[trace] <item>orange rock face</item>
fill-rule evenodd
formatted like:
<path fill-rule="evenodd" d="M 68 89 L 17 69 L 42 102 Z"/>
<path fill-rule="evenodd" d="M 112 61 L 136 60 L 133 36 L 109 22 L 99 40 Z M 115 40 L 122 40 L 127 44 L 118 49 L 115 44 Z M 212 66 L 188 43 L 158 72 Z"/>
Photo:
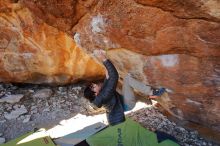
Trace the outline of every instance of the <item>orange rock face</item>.
<path fill-rule="evenodd" d="M 212 56 L 219 56 L 220 27 L 219 23 L 220 19 L 220 1 L 210 0 L 205 2 L 189 0 L 185 2 L 181 2 L 177 0 L 167 0 L 163 1 L 159 0 L 125 0 L 117 1 L 113 0 L 97 1 L 93 0 L 85 1 L 78 0 L 76 4 L 69 0 L 64 0 L 62 6 L 56 0 L 50 0 L 46 2 L 43 0 L 39 0 L 36 2 L 33 0 L 22 0 L 21 2 L 31 10 L 36 15 L 51 25 L 67 32 L 72 36 L 75 36 L 76 43 L 87 50 L 91 50 L 99 48 L 124 48 L 146 55 L 173 54 L 186 54 L 199 57 Z M 64 16 L 58 13 L 60 8 L 63 12 L 67 8 L 67 14 L 70 14 L 69 9 L 71 6 L 73 11 L 71 14 L 75 16 Z M 60 18 L 64 19 L 70 23 L 63 25 Z M 43 15 L 45 11 L 48 15 Z M 66 30 L 61 27 L 65 26 Z M 70 24 L 73 27 L 69 27 Z"/>
<path fill-rule="evenodd" d="M 167 100 L 159 99 L 160 104 L 173 115 L 181 119 L 187 120 L 193 122 L 201 124 L 205 126 L 211 127 L 216 130 L 219 130 L 219 126 L 220 114 L 218 111 L 220 107 L 219 76 L 220 63 L 219 58 L 200 58 L 187 55 L 183 54 L 175 54 L 152 56 L 148 56 L 142 55 L 123 49 L 113 50 L 108 52 L 109 56 L 113 61 L 120 71 L 121 76 L 124 76 L 128 70 L 133 76 L 146 84 L 151 85 L 155 87 L 165 87 L 170 90 L 169 97 Z"/>
<path fill-rule="evenodd" d="M 1 52 L 6 52 L 1 54 L 1 72 L 2 78 L 12 81 L 19 80 L 23 82 L 29 81 L 34 81 L 30 76 L 36 77 L 33 79 L 38 79 L 45 75 L 53 78 L 46 81 L 57 82 L 56 75 L 61 75 L 58 80 L 73 81 L 72 77 L 76 75 L 85 78 L 97 75 L 100 76 L 102 71 L 96 64 L 87 66 L 89 60 L 85 61 L 88 56 L 81 54 L 85 59 L 81 61 L 80 65 L 76 64 L 72 65 L 70 59 L 75 58 L 69 56 L 74 56 L 70 48 L 76 48 L 70 37 L 66 36 L 65 32 L 75 40 L 76 44 L 88 52 L 101 48 L 101 49 L 108 48 L 108 56 L 113 60 L 122 78 L 127 72 L 131 72 L 136 78 L 141 80 L 145 83 L 158 87 L 164 87 L 171 90 L 168 101 L 160 101 L 161 105 L 173 115 L 182 119 L 196 123 L 220 131 L 220 66 L 220 2 L 217 0 L 188 0 L 184 1 L 174 0 L 79 0 L 63 0 L 62 2 L 57 0 L 20 0 L 19 3 L 24 7 L 21 14 L 21 8 L 12 11 L 1 8 L 1 24 Z M 90 71 L 74 73 L 79 65 L 81 69 L 85 68 Z M 21 58 L 21 53 L 28 53 L 25 59 Z"/>
<path fill-rule="evenodd" d="M 39 19 L 33 16 L 31 12 L 26 8 L 23 7 L 18 4 L 9 4 L 6 11 L 2 10 L 0 14 L 0 75 L 0 81 L 5 82 L 14 82 L 37 83 L 54 83 L 61 84 L 75 82 L 81 79 L 90 79 L 96 77 L 104 76 L 104 72 L 102 66 L 96 63 L 91 57 L 87 55 L 84 51 L 77 47 L 72 38 L 71 38 L 64 33 L 55 28 L 50 26 Z"/>

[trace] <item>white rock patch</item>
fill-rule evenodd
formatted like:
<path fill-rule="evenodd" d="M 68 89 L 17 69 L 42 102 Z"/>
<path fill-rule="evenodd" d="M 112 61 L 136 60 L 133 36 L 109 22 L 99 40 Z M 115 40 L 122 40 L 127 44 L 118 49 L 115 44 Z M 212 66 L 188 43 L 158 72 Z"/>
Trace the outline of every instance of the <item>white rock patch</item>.
<path fill-rule="evenodd" d="M 195 101 L 194 101 L 190 99 L 186 99 L 186 102 L 190 104 L 197 105 L 195 106 L 200 106 L 202 103 Z"/>
<path fill-rule="evenodd" d="M 75 33 L 74 37 L 74 41 L 75 41 L 77 46 L 80 47 L 81 46 L 80 35 L 79 33 Z"/>
<path fill-rule="evenodd" d="M 175 55 L 164 55 L 158 56 L 158 58 L 161 62 L 164 67 L 172 67 L 176 66 L 179 62 L 179 58 L 177 54 L 173 54 Z"/>
<path fill-rule="evenodd" d="M 98 33 L 105 32 L 105 22 L 104 18 L 100 15 L 93 17 L 91 22 L 92 32 L 94 33 Z"/>

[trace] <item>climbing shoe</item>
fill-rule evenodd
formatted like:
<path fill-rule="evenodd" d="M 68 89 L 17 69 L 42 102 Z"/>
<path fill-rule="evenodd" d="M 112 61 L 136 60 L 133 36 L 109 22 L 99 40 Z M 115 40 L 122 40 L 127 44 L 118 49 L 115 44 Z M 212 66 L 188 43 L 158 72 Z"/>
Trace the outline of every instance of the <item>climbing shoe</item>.
<path fill-rule="evenodd" d="M 153 96 L 161 96 L 165 91 L 166 93 L 166 89 L 164 88 L 161 88 L 157 89 L 153 89 Z"/>

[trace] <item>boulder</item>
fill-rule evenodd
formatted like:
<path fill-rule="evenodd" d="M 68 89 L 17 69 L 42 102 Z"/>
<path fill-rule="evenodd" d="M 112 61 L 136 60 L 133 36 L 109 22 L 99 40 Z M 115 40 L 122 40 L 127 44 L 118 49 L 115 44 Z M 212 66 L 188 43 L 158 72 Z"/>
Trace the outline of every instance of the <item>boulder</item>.
<path fill-rule="evenodd" d="M 5 138 L 0 137 L 0 144 L 6 143 L 5 142 Z"/>
<path fill-rule="evenodd" d="M 103 67 L 95 62 L 89 55 L 96 49 L 105 49 L 109 57 L 115 65 L 122 79 L 127 72 L 131 72 L 134 77 L 147 84 L 157 87 L 164 87 L 173 92 L 169 94 L 169 99 L 158 101 L 170 113 L 179 119 L 189 121 L 210 129 L 220 131 L 220 99 L 220 44 L 220 1 L 216 0 L 187 0 L 183 1 L 173 0 L 91 0 L 84 1 L 80 0 L 65 0 L 61 1 L 47 0 L 21 0 L 17 3 L 10 3 L 6 0 L 0 2 L 1 7 L 0 12 L 0 51 L 0 81 L 43 83 L 70 83 L 82 79 L 87 80 L 101 78 L 104 73 Z"/>
<path fill-rule="evenodd" d="M 0 98 L 0 102 L 5 102 L 13 104 L 19 102 L 22 97 L 23 99 L 24 95 L 22 94 L 17 94 L 15 95 L 6 95 Z"/>
<path fill-rule="evenodd" d="M 38 84 L 42 83 L 51 84 L 65 84 L 79 81 L 81 79 L 88 80 L 103 77 L 104 73 L 103 67 L 83 50 L 77 47 L 73 39 L 64 32 L 60 31 L 56 28 L 49 25 L 37 17 L 26 7 L 16 3 L 11 3 L 8 0 L 0 1 L 0 82 L 10 82 L 33 83 Z"/>
<path fill-rule="evenodd" d="M 4 116 L 7 120 L 12 120 L 18 118 L 19 116 L 28 112 L 24 105 L 23 105 L 19 108 L 17 108 L 15 109 L 9 113 L 5 113 Z"/>
<path fill-rule="evenodd" d="M 54 92 L 50 89 L 40 89 L 42 90 L 38 90 L 38 91 L 34 93 L 33 97 L 36 98 L 46 98 L 50 97 L 53 93 Z"/>
<path fill-rule="evenodd" d="M 31 115 L 26 115 L 23 121 L 23 123 L 26 123 L 30 121 Z"/>

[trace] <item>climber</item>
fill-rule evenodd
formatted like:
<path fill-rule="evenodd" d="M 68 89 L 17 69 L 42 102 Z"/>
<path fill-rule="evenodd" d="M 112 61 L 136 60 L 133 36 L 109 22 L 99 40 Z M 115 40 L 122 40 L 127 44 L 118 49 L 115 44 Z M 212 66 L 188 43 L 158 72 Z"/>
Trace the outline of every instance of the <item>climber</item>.
<path fill-rule="evenodd" d="M 125 121 L 125 117 L 124 112 L 130 110 L 134 107 L 136 102 L 134 94 L 132 88 L 134 88 L 147 95 L 150 95 L 150 98 L 156 98 L 161 95 L 165 92 L 165 88 L 155 89 L 140 82 L 133 78 L 128 73 L 124 79 L 123 89 L 122 87 L 123 96 L 120 95 L 116 90 L 117 85 L 119 76 L 117 71 L 116 69 L 109 59 L 106 58 L 106 56 L 105 51 L 100 50 L 95 53 L 96 58 L 103 63 L 106 69 L 106 77 L 104 81 L 105 82 L 99 81 L 91 83 L 85 88 L 84 93 L 84 97 L 89 100 L 92 104 L 99 108 L 103 106 L 106 110 L 107 115 L 107 119 L 110 125 L 115 125 Z"/>

